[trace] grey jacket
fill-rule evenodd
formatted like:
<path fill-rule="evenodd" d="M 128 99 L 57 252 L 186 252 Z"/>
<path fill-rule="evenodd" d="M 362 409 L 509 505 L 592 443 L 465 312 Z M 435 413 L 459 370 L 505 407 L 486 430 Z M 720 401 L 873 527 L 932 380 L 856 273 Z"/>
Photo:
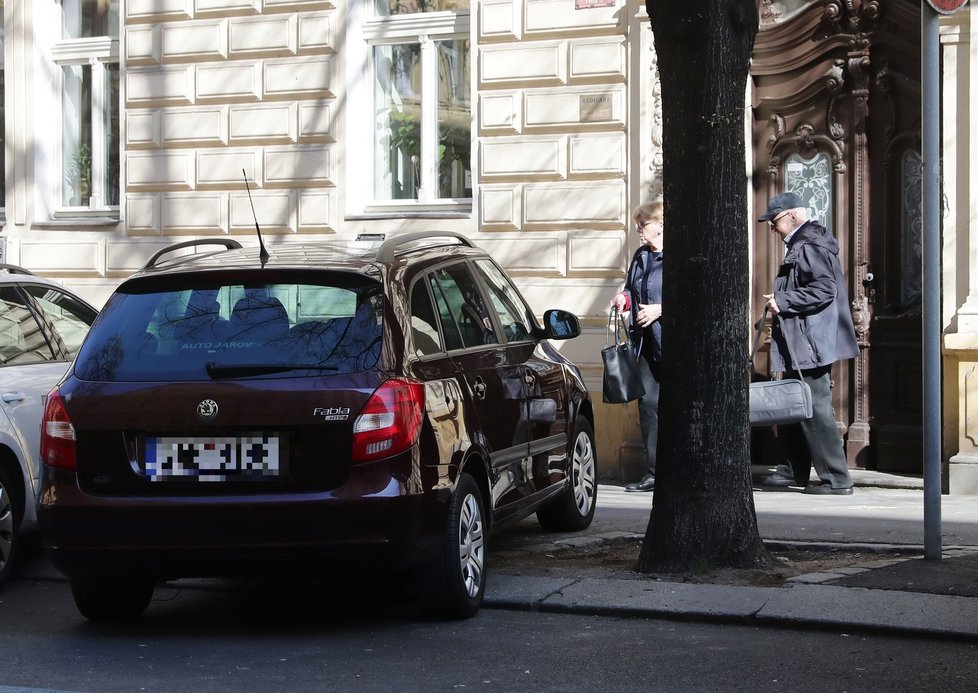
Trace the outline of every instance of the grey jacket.
<path fill-rule="evenodd" d="M 855 357 L 859 353 L 836 240 L 828 230 L 816 222 L 808 221 L 799 228 L 789 240 L 786 254 L 774 283 L 774 297 L 781 313 L 773 322 L 771 357 L 771 370 L 777 372 L 789 371 L 792 365 L 798 369 L 810 369 L 829 365 L 837 361 Z"/>

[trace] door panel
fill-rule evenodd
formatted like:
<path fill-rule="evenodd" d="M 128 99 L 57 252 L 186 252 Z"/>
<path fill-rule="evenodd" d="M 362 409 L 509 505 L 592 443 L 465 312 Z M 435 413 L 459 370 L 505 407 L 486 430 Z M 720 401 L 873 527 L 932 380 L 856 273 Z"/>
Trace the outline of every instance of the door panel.
<path fill-rule="evenodd" d="M 530 457 L 523 472 L 530 492 L 542 491 L 553 484 L 563 482 L 567 464 L 567 405 L 562 366 L 558 355 L 547 342 L 537 342 L 534 335 L 536 325 L 530 309 L 514 285 L 491 260 L 479 260 L 473 264 L 486 292 L 490 309 L 501 328 L 501 333 L 509 345 L 507 349 L 507 362 L 518 364 L 527 402 L 524 412 L 527 419 L 527 430 L 530 449 Z"/>
<path fill-rule="evenodd" d="M 519 364 L 508 362 L 508 350 L 499 344 L 494 324 L 473 276 L 464 262 L 436 270 L 429 275 L 430 287 L 446 347 L 456 367 L 459 380 L 467 390 L 476 412 L 484 439 L 477 441 L 488 450 L 493 479 L 492 499 L 495 506 L 517 503 L 530 494 L 525 474 L 529 445 L 525 389 Z"/>
<path fill-rule="evenodd" d="M 68 367 L 68 362 L 55 357 L 45 336 L 22 294 L 15 287 L 3 287 L 0 291 L 0 406 L 12 425 L 9 430 L 26 461 L 33 487 L 38 479 L 39 427 L 45 397 L 63 375 Z"/>

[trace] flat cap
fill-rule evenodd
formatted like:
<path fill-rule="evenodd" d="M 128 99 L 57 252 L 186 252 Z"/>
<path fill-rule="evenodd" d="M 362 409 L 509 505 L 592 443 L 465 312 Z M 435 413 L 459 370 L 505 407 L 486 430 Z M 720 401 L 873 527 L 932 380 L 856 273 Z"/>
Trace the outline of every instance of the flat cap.
<path fill-rule="evenodd" d="M 805 204 L 798 194 L 791 192 L 787 192 L 775 196 L 770 199 L 767 210 L 763 215 L 758 218 L 758 221 L 763 222 L 769 221 L 787 210 L 805 207 Z"/>

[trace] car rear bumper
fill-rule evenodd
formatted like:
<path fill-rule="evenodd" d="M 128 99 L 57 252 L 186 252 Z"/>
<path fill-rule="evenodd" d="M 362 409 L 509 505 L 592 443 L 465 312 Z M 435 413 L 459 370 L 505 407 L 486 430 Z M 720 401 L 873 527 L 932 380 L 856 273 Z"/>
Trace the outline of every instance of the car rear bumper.
<path fill-rule="evenodd" d="M 42 540 L 55 566 L 68 577 L 135 576 L 169 579 L 180 577 L 247 575 L 303 571 L 354 570 L 380 564 L 390 567 L 409 567 L 440 545 L 450 498 L 449 488 L 414 493 L 393 478 L 382 494 L 360 495 L 345 486 L 328 493 L 239 496 L 96 497 L 80 491 L 74 473 L 45 469 L 49 477 L 37 511 Z"/>

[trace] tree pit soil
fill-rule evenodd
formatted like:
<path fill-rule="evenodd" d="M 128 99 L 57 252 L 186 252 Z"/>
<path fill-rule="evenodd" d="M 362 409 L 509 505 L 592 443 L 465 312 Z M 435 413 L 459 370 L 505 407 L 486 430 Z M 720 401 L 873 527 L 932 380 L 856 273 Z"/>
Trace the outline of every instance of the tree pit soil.
<path fill-rule="evenodd" d="M 875 562 L 916 557 L 911 553 L 813 549 L 768 549 L 774 560 L 774 565 L 743 568 L 705 566 L 701 569 L 684 572 L 639 573 L 636 569 L 641 549 L 641 541 L 622 539 L 581 547 L 562 547 L 546 552 L 533 552 L 517 549 L 490 552 L 489 561 L 490 571 L 502 574 L 555 577 L 628 579 L 707 584 L 760 586 L 764 587 L 781 586 L 790 578 L 813 573 L 828 572 L 842 568 L 862 567 Z"/>

